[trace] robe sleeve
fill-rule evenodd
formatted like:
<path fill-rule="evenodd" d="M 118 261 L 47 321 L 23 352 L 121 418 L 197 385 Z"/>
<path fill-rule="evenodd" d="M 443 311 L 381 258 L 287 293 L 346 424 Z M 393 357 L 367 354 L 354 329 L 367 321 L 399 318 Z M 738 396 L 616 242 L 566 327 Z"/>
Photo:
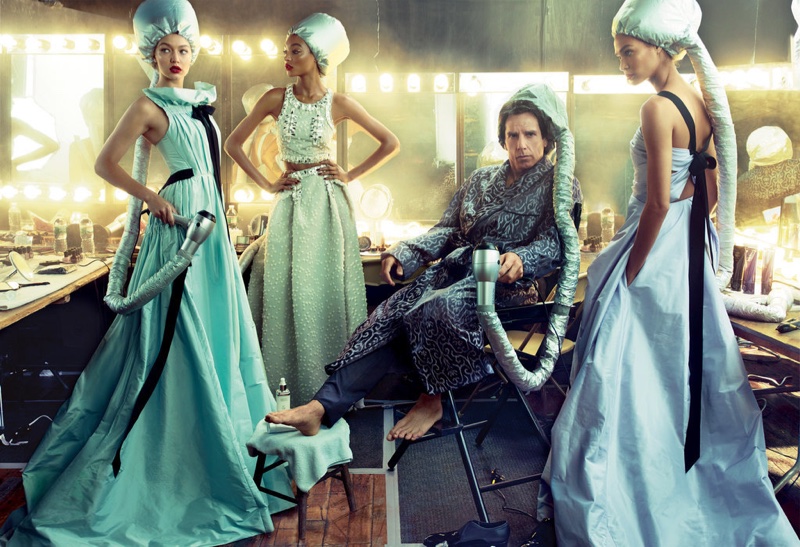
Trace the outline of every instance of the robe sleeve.
<path fill-rule="evenodd" d="M 399 261 L 403 268 L 405 277 L 409 276 L 421 267 L 446 255 L 454 248 L 450 243 L 453 236 L 461 231 L 460 218 L 463 200 L 470 182 L 459 188 L 437 224 L 426 233 L 394 244 L 381 255 L 382 260 L 386 255 L 392 255 Z"/>
<path fill-rule="evenodd" d="M 542 218 L 537 225 L 533 238 L 529 243 L 505 249 L 504 252 L 513 252 L 519 256 L 523 264 L 523 277 L 531 279 L 540 278 L 550 273 L 560 266 L 562 262 L 562 252 L 560 239 L 555 221 L 554 211 L 552 205 L 543 210 Z M 578 180 L 573 178 L 573 203 L 582 202 L 583 198 Z"/>

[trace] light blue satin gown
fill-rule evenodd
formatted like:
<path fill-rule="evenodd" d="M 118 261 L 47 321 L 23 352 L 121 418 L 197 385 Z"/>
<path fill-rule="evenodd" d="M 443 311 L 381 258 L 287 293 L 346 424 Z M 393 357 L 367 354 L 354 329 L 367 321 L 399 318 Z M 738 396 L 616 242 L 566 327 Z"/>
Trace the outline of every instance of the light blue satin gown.
<path fill-rule="evenodd" d="M 268 388 L 255 329 L 235 254 L 226 234 L 225 211 L 215 183 L 208 138 L 200 122 L 192 117 L 192 107 L 212 102 L 217 95 L 213 86 L 197 83 L 197 89 L 150 88 L 143 92 L 168 114 L 170 128 L 158 146 L 172 173 L 191 167 L 195 176 L 166 187 L 161 193 L 185 217 L 204 209 L 216 215 L 217 223 L 210 237 L 200 246 L 188 270 L 174 338 L 164 372 L 152 396 L 122 445 L 120 473 L 114 477 L 111 463 L 125 431 L 134 401 L 160 348 L 171 287 L 135 313 L 117 317 L 25 469 L 23 479 L 28 508 L 10 538 L 10 545 L 105 545 L 204 546 L 219 545 L 273 530 L 270 514 L 286 508 L 289 504 L 258 492 L 251 476 L 255 460 L 248 457 L 245 445 L 257 422 L 276 407 Z M 130 283 L 131 292 L 175 255 L 185 237 L 185 230 L 150 219 Z M 276 477 L 267 486 L 286 493 L 292 493 L 285 472 L 272 473 Z"/>
<path fill-rule="evenodd" d="M 573 359 L 572 387 L 553 427 L 551 455 L 540 492 L 539 518 L 554 515 L 559 545 L 652 547 L 667 546 L 784 546 L 800 544 L 789 522 L 775 499 L 768 474 L 762 421 L 714 275 L 716 265 L 706 261 L 704 278 L 703 351 L 700 457 L 688 473 L 684 471 L 684 442 L 689 406 L 688 371 L 689 333 L 688 259 L 689 221 L 692 199 L 678 200 L 685 186 L 692 157 L 687 149 L 672 149 L 671 204 L 656 241 L 636 279 L 628 287 L 625 270 L 646 198 L 647 156 L 640 128 L 630 144 L 636 178 L 625 224 L 590 267 L 582 323 Z M 717 233 L 713 230 L 705 245 L 718 257 Z"/>

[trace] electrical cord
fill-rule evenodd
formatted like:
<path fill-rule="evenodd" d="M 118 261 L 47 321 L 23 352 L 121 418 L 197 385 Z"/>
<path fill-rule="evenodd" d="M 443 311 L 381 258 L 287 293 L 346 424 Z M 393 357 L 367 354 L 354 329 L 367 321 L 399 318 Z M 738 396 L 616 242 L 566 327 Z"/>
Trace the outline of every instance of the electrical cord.
<path fill-rule="evenodd" d="M 7 439 L 4 434 L 0 435 L 0 444 L 7 446 L 17 446 L 27 444 L 30 442 L 25 437 L 31 433 L 33 425 L 34 425 L 40 420 L 44 418 L 52 422 L 52 418 L 47 415 L 41 415 L 25 426 L 23 426 L 18 429 Z"/>
<path fill-rule="evenodd" d="M 492 491 L 501 498 L 503 503 L 502 510 L 509 513 L 526 516 L 537 522 L 539 521 L 535 516 L 521 509 L 509 506 L 507 499 L 500 489 Z M 490 471 L 491 480 L 491 484 L 495 484 L 505 480 L 504 476 L 496 467 Z"/>

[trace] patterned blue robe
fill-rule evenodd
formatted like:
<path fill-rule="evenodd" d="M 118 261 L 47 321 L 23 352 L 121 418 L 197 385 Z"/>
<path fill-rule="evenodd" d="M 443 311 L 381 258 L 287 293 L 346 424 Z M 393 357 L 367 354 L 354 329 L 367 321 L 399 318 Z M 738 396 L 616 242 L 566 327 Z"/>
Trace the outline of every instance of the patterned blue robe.
<path fill-rule="evenodd" d="M 484 344 L 483 333 L 476 315 L 476 291 L 471 262 L 473 247 L 484 240 L 497 246 L 501 254 L 513 251 L 521 258 L 525 276 L 513 284 L 497 283 L 496 302 L 500 307 L 535 303 L 540 299 L 533 280 L 549 273 L 559 266 L 562 255 L 553 209 L 553 189 L 554 167 L 549 160 L 543 159 L 508 188 L 505 183 L 509 162 L 477 169 L 457 192 L 439 222 L 425 234 L 396 244 L 386 251 L 402 264 L 406 276 L 429 263 L 440 259 L 411 283 L 384 301 L 354 333 L 337 360 L 325 368 L 330 373 L 385 345 L 403 330 L 409 340 L 415 367 L 428 394 L 438 393 L 478 381 L 490 372 L 490 362 L 483 352 Z M 573 201 L 582 201 L 579 184 L 574 180 Z"/>

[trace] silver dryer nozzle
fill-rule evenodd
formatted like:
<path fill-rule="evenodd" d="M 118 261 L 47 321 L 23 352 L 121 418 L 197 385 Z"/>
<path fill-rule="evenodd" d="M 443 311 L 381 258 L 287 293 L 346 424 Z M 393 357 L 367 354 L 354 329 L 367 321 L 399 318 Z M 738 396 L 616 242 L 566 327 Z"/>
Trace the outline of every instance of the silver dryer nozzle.
<path fill-rule="evenodd" d="M 500 268 L 499 255 L 499 251 L 493 244 L 483 242 L 473 250 L 473 273 L 476 279 L 477 295 L 477 304 L 479 309 L 494 308 L 495 286 Z"/>
<path fill-rule="evenodd" d="M 199 247 L 208 237 L 211 234 L 216 222 L 215 216 L 208 211 L 202 210 L 197 213 L 191 220 L 186 217 L 174 214 L 175 222 L 187 228 L 186 238 L 180 249 L 190 256 L 193 256 Z"/>

